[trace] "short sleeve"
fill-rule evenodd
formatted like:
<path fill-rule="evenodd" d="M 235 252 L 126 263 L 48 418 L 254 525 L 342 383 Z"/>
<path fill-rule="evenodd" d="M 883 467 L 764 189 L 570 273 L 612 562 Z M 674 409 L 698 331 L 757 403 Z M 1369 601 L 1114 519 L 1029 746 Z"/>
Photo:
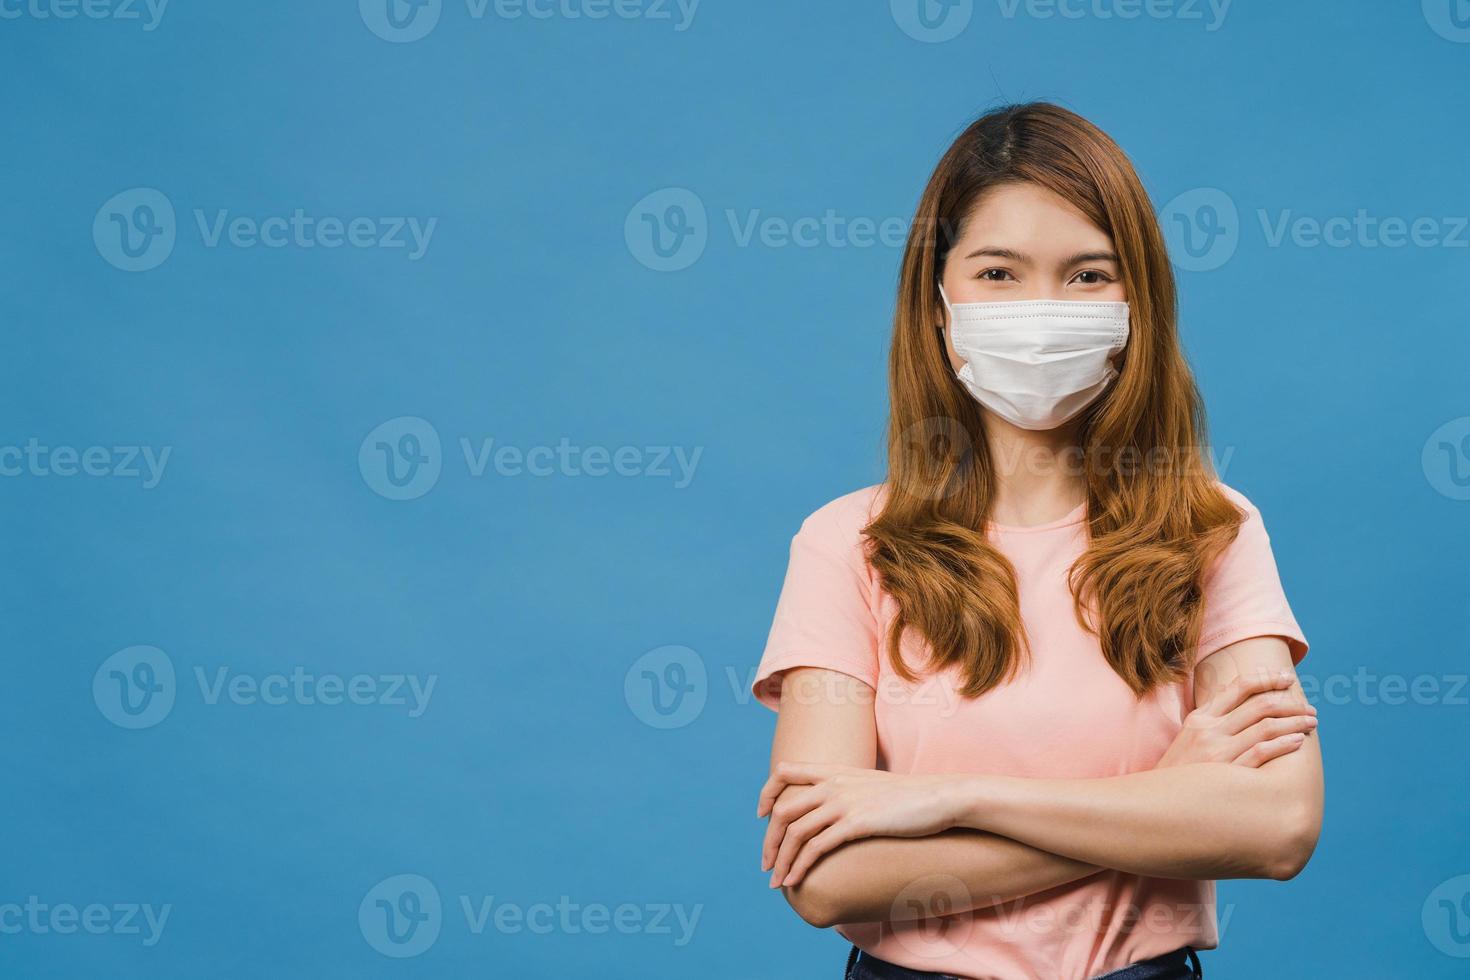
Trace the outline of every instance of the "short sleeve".
<path fill-rule="evenodd" d="M 1247 513 L 1235 539 L 1207 573 L 1203 583 L 1204 616 L 1196 663 L 1225 647 L 1242 640 L 1260 636 L 1279 636 L 1286 640 L 1294 663 L 1300 663 L 1307 653 L 1308 644 L 1293 614 L 1283 588 L 1268 535 L 1261 514 L 1246 498 L 1226 488 L 1229 496 Z"/>
<path fill-rule="evenodd" d="M 782 672 L 797 667 L 817 667 L 850 675 L 877 689 L 879 629 L 873 606 L 872 575 L 863 550 L 861 530 L 866 521 L 843 504 L 844 497 L 809 516 L 792 540 L 788 567 L 768 639 L 751 691 L 764 706 L 775 709 L 779 706 Z"/>

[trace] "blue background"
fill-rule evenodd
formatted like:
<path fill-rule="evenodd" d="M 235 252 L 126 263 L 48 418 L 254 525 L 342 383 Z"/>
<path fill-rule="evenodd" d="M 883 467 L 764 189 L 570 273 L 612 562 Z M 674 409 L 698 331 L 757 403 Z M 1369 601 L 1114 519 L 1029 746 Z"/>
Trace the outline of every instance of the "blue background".
<path fill-rule="evenodd" d="M 1304 674 L 1451 679 L 1466 674 L 1470 502 L 1460 498 L 1470 430 L 1469 236 L 1430 246 L 1272 244 L 1259 216 L 1437 218 L 1443 239 L 1469 211 L 1470 51 L 1431 1 L 1290 4 L 1238 0 L 1213 31 L 1208 6 L 1168 16 L 1065 18 L 985 0 L 951 41 L 917 39 L 902 4 L 703 1 L 683 31 L 673 18 L 481 17 L 451 0 L 422 40 L 382 39 L 354 3 L 173 1 L 159 21 L 43 18 L 9 0 L 0 27 L 3 146 L 3 445 L 173 447 L 162 480 L 11 472 L 0 480 L 0 604 L 5 616 L 0 902 L 172 904 L 158 944 L 130 935 L 0 933 L 0 975 L 23 977 L 836 977 L 846 947 L 802 923 L 764 884 L 754 809 L 774 718 L 743 693 L 763 644 L 794 529 L 821 502 L 880 479 L 886 348 L 899 248 L 838 237 L 808 248 L 740 239 L 750 217 L 908 219 L 937 156 L 972 116 L 1002 101 L 1053 98 L 1095 120 L 1127 149 L 1160 207 L 1198 188 L 1219 188 L 1239 211 L 1205 270 L 1181 271 L 1182 331 L 1207 402 L 1225 477 L 1263 510 L 1292 604 L 1313 646 Z M 1330 801 L 1318 855 L 1292 883 L 1223 883 L 1220 904 L 1235 906 L 1209 976 L 1460 977 L 1470 964 L 1431 892 L 1470 873 L 1464 752 L 1470 708 L 1460 698 L 1392 705 L 1375 695 L 1320 699 Z M 429 249 L 207 246 L 192 215 L 291 215 L 437 218 Z M 398 705 L 208 703 L 194 670 L 262 677 L 300 667 L 313 674 L 438 676 L 421 717 Z M 459 440 L 517 446 L 682 447 L 703 452 L 687 487 L 664 475 L 472 475 Z M 703 906 L 694 934 L 470 931 L 458 901 Z M 357 914 L 370 889 L 398 874 L 424 875 L 443 898 L 442 934 L 418 957 L 380 956 Z M 150 271 L 120 271 L 91 232 L 104 201 L 137 187 L 158 189 L 177 211 L 175 249 Z M 178 674 L 172 712 L 140 731 L 114 725 L 92 677 L 114 652 L 142 643 L 162 650 Z M 391 500 L 358 451 L 369 431 L 402 416 L 424 418 L 442 440 L 438 481 L 417 500 Z M 640 697 L 640 656 L 671 644 L 706 678 L 677 728 Z M 676 228 L 664 188 L 686 188 L 707 212 L 674 272 L 635 234 L 645 214 Z"/>

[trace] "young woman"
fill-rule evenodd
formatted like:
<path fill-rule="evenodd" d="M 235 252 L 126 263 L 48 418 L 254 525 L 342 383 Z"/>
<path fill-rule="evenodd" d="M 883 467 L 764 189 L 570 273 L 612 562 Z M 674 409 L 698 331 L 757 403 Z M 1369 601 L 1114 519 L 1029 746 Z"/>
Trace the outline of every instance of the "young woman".
<path fill-rule="evenodd" d="M 1293 878 L 1314 851 L 1324 803 L 1315 714 L 1293 672 L 1308 648 L 1283 592 L 1261 514 L 1240 494 L 1218 482 L 1207 460 L 1200 400 L 1178 342 L 1172 271 L 1150 202 L 1128 159 L 1106 135 L 1071 111 L 1032 103 L 1000 110 L 973 123 L 942 158 L 923 195 L 903 259 L 890 364 L 889 472 L 885 483 L 838 498 L 809 516 L 792 542 L 790 565 L 754 690 L 778 715 L 770 776 L 757 805 L 768 824 L 761 864 L 801 916 L 852 941 L 848 978 L 1172 978 L 1201 976 L 1196 950 L 1216 947 L 1215 878 Z"/>

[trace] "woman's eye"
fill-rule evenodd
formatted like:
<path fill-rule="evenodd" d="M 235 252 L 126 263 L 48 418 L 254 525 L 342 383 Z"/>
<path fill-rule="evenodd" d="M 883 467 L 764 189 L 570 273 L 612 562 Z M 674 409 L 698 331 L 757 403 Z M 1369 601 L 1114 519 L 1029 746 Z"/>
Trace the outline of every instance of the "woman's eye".
<path fill-rule="evenodd" d="M 979 278 L 986 281 L 1003 281 L 1012 278 L 1009 271 L 1001 268 L 991 268 L 982 271 Z"/>
<path fill-rule="evenodd" d="M 1076 280 L 1082 284 L 1088 285 L 1099 284 L 1112 281 L 1110 277 L 1097 270 L 1085 270 L 1077 275 Z"/>

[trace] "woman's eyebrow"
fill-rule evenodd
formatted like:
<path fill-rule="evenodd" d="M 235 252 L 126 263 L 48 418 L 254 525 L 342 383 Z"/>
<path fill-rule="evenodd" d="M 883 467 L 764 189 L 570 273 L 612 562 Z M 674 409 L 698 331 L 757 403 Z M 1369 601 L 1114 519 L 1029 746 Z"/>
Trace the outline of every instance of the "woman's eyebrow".
<path fill-rule="evenodd" d="M 1103 261 L 1116 263 L 1120 261 L 1118 255 L 1110 250 L 1097 250 L 1078 253 L 1070 257 L 1063 263 L 1064 267 L 1068 267 L 1087 262 L 1099 262 Z"/>
<path fill-rule="evenodd" d="M 995 246 L 983 246 L 965 255 L 966 259 L 984 256 L 1003 258 L 1023 263 L 1029 261 L 1023 254 L 1011 249 Z"/>
<path fill-rule="evenodd" d="M 1031 260 L 1024 254 L 1013 249 L 996 246 L 983 246 L 968 253 L 964 258 L 969 259 L 980 257 L 992 257 L 1006 259 L 1020 263 L 1027 263 Z M 1077 253 L 1064 260 L 1062 267 L 1069 267 L 1088 262 L 1099 262 L 1103 261 L 1119 263 L 1119 256 L 1112 250 L 1094 250 Z"/>

